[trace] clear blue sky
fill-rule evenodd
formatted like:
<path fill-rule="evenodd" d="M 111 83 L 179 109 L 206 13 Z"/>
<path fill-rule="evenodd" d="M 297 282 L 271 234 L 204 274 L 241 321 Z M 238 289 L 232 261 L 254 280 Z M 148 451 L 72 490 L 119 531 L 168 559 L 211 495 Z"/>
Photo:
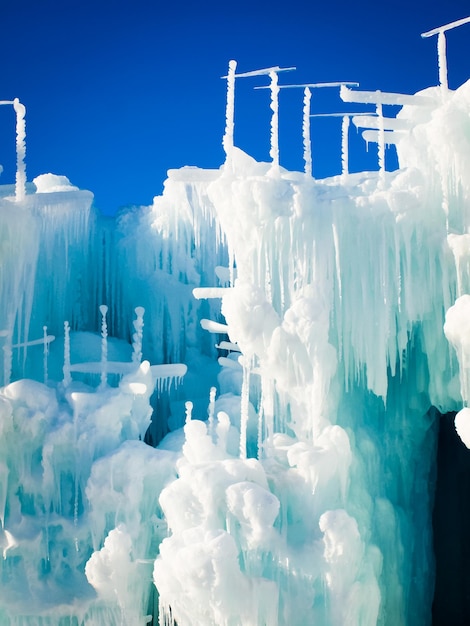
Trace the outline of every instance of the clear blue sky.
<path fill-rule="evenodd" d="M 220 80 L 230 59 L 237 59 L 239 72 L 275 65 L 298 67 L 296 72 L 280 81 L 310 82 L 348 80 L 358 81 L 364 89 L 411 93 L 437 83 L 436 38 L 422 39 L 419 33 L 469 15 L 470 5 L 465 0 L 372 2 L 296 0 L 207 1 L 113 0 L 0 0 L 0 99 L 18 98 L 27 106 L 27 171 L 29 180 L 40 173 L 51 172 L 68 176 L 72 183 L 95 192 L 95 204 L 107 214 L 126 204 L 150 204 L 154 195 L 160 194 L 167 169 L 190 165 L 219 168 L 224 158 L 221 146 L 225 118 L 225 81 Z M 264 80 L 237 80 L 236 144 L 261 160 L 269 159 L 269 93 L 252 89 Z M 281 92 L 281 164 L 292 169 L 302 169 L 301 126 L 301 94 Z M 449 86 L 453 89 L 470 77 L 470 24 L 448 33 Z M 0 106 L 0 161 L 5 167 L 0 183 L 14 182 L 14 120 L 12 111 Z M 313 140 L 324 144 L 316 159 L 316 176 L 324 176 L 339 168 L 339 136 L 335 124 L 323 139 L 322 131 L 312 127 Z M 317 112 L 340 107 L 339 99 L 329 104 L 317 96 L 311 107 Z"/>

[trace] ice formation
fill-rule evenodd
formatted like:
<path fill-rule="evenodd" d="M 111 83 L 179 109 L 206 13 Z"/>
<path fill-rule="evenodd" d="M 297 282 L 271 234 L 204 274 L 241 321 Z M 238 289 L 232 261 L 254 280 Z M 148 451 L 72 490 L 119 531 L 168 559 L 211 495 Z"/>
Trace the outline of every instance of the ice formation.
<path fill-rule="evenodd" d="M 343 173 L 323 181 L 312 178 L 308 127 L 310 95 L 304 91 L 303 133 L 306 172 L 288 172 L 279 163 L 277 115 L 281 113 L 277 67 L 237 75 L 234 61 L 229 66 L 224 146 L 227 160 L 218 170 L 170 169 L 163 194 L 149 207 L 134 208 L 106 221 L 92 208 L 92 193 L 75 188 L 65 177 L 47 174 L 26 185 L 24 197 L 5 186 L 0 201 L 0 340 L 2 347 L 0 402 L 0 624 L 7 626 L 157 625 L 177 626 L 363 626 L 431 623 L 434 570 L 431 522 L 439 413 L 456 411 L 456 431 L 470 448 L 470 206 L 469 81 L 454 92 L 440 85 L 413 96 L 340 88 L 344 101 L 378 106 L 364 116 L 346 113 L 378 146 L 377 171 L 356 173 L 347 150 L 347 127 L 343 135 Z M 261 75 L 271 77 L 272 139 L 269 163 L 259 163 L 235 146 L 235 78 Z M 397 146 L 399 170 L 386 171 L 386 144 Z M 382 105 L 402 107 L 396 118 L 384 118 Z"/>

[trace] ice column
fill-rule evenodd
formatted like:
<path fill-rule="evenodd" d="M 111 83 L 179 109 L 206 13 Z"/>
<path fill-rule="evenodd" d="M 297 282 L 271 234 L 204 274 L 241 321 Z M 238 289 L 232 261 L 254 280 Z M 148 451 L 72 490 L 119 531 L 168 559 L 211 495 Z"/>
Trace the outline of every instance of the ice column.
<path fill-rule="evenodd" d="M 438 34 L 438 58 L 439 80 L 440 85 L 446 90 L 448 89 L 447 64 L 446 51 L 446 39 L 444 31 L 440 31 Z"/>
<path fill-rule="evenodd" d="M 191 421 L 192 417 L 192 415 L 193 403 L 190 401 L 186 401 L 185 404 L 185 423 L 187 424 Z"/>
<path fill-rule="evenodd" d="M 311 91 L 307 86 L 304 91 L 303 110 L 303 126 L 302 124 L 303 134 L 304 160 L 305 166 L 305 172 L 308 176 L 312 176 L 312 153 L 311 149 L 310 126 L 310 117 Z"/>
<path fill-rule="evenodd" d="M 66 387 L 70 385 L 72 381 L 70 368 L 71 364 L 70 357 L 70 329 L 69 322 L 65 320 L 64 325 L 64 355 L 63 378 L 63 383 Z"/>
<path fill-rule="evenodd" d="M 209 400 L 208 413 L 208 433 L 211 438 L 213 437 L 214 427 L 215 400 L 216 394 L 216 387 L 211 387 L 210 390 Z"/>
<path fill-rule="evenodd" d="M 229 68 L 227 78 L 227 91 L 226 114 L 226 122 L 225 133 L 223 139 L 223 146 L 228 162 L 230 160 L 234 143 L 234 111 L 235 89 L 235 74 L 237 63 L 233 59 L 229 63 Z"/>
<path fill-rule="evenodd" d="M 14 98 L 13 104 L 16 115 L 16 145 L 17 163 L 16 182 L 15 191 L 16 201 L 22 201 L 26 194 L 26 171 L 25 160 L 26 148 L 25 139 L 26 135 L 25 122 L 25 114 L 26 110 L 24 105 L 19 102 L 18 98 Z"/>
<path fill-rule="evenodd" d="M 348 142 L 348 135 L 350 123 L 349 115 L 344 115 L 342 119 L 342 150 L 341 154 L 342 170 L 342 174 L 344 175 L 349 173 L 349 165 Z"/>
<path fill-rule="evenodd" d="M 7 386 L 10 382 L 11 378 L 12 364 L 12 348 L 11 335 L 9 335 L 3 348 L 4 358 L 4 385 Z"/>
<path fill-rule="evenodd" d="M 378 160 L 380 176 L 383 177 L 385 170 L 385 134 L 384 125 L 383 110 L 382 103 L 378 102 L 376 105 L 376 113 L 378 120 Z"/>
<path fill-rule="evenodd" d="M 101 374 L 100 389 L 104 389 L 106 387 L 107 381 L 107 339 L 108 334 L 107 329 L 106 315 L 109 308 L 105 305 L 100 305 L 99 309 L 102 316 L 102 320 L 101 329 L 102 333 L 101 352 Z"/>
<path fill-rule="evenodd" d="M 43 364 L 44 380 L 44 384 L 47 384 L 48 376 L 48 360 L 49 346 L 47 332 L 47 326 L 43 326 L 43 340 L 44 344 L 43 351 Z"/>
<path fill-rule="evenodd" d="M 279 152 L 278 129 L 278 116 L 279 108 L 278 101 L 279 89 L 277 72 L 269 71 L 270 81 L 271 100 L 270 107 L 272 111 L 271 124 L 271 139 L 270 156 L 272 160 L 274 170 L 279 172 Z"/>
<path fill-rule="evenodd" d="M 143 319 L 145 311 L 144 307 L 135 307 L 136 318 L 133 323 L 135 331 L 133 335 L 133 344 L 132 362 L 136 364 L 140 364 L 142 360 L 142 350 L 143 330 L 144 324 Z"/>

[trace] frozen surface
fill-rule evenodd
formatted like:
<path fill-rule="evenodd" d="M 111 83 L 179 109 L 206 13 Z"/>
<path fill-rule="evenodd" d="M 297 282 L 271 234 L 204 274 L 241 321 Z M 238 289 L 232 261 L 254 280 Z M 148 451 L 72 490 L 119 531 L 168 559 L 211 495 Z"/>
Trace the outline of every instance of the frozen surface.
<path fill-rule="evenodd" d="M 470 82 L 454 92 L 435 87 L 415 96 L 341 89 L 345 101 L 402 106 L 397 118 L 378 116 L 360 122 L 381 133 L 393 132 L 401 169 L 386 172 L 383 137 L 376 170 L 315 180 L 310 176 L 310 153 L 306 149 L 306 173 L 288 172 L 278 165 L 276 68 L 238 75 L 230 65 L 225 143 L 227 162 L 218 170 L 205 171 L 190 167 L 170 171 L 163 194 L 149 207 L 131 208 L 114 219 L 102 219 L 92 207 L 92 195 L 73 186 L 65 177 L 48 174 L 36 178 L 19 203 L 5 187 L 0 193 L 0 341 L 2 345 L 0 403 L 0 624 L 7 626 L 102 626 L 150 624 L 189 626 L 364 626 L 430 623 L 434 579 L 432 545 L 433 470 L 437 441 L 436 411 L 458 411 L 455 424 L 460 438 L 470 447 L 469 407 L 470 383 L 470 151 L 469 136 Z M 272 81 L 272 163 L 258 163 L 234 145 L 235 78 L 268 75 Z M 343 141 L 343 162 L 351 160 Z"/>

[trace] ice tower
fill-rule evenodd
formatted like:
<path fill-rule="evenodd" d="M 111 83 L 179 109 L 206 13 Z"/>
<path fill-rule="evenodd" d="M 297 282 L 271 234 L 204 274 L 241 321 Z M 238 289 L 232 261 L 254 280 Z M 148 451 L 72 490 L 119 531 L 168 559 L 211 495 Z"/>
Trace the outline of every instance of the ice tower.
<path fill-rule="evenodd" d="M 17 185 L 0 187 L 0 340 L 2 347 L 0 405 L 0 626 L 157 626 L 358 626 L 431 624 L 436 575 L 432 515 L 438 479 L 436 465 L 440 425 L 456 413 L 456 432 L 469 447 L 470 346 L 467 338 L 470 312 L 470 81 L 453 92 L 447 86 L 443 33 L 464 20 L 427 33 L 439 35 L 440 85 L 414 95 L 364 91 L 350 83 L 282 84 L 280 66 L 240 73 L 232 60 L 228 74 L 224 164 L 217 171 L 186 167 L 169 171 L 163 194 L 152 203 L 104 220 L 94 208 L 92 193 L 75 188 L 65 177 L 47 174 L 25 183 L 24 109 L 14 100 L 19 122 Z M 257 162 L 237 147 L 234 119 L 237 79 L 268 80 L 272 112 L 270 163 Z M 343 172 L 322 181 L 313 178 L 315 146 L 310 145 L 309 121 L 312 114 L 342 117 Z M 282 88 L 299 87 L 299 128 L 304 140 L 305 172 L 285 171 L 278 143 Z M 377 171 L 356 172 L 347 144 L 350 120 L 377 149 Z M 436 594 L 434 617 L 457 624 L 467 609 L 453 595 L 452 607 L 441 604 L 450 586 Z M 312 113 L 311 88 L 330 86 L 338 91 L 338 109 Z M 400 168 L 388 172 L 386 150 L 395 145 Z M 456 572 L 465 586 L 464 560 Z M 349 103 L 360 104 L 365 111 L 351 112 Z"/>

